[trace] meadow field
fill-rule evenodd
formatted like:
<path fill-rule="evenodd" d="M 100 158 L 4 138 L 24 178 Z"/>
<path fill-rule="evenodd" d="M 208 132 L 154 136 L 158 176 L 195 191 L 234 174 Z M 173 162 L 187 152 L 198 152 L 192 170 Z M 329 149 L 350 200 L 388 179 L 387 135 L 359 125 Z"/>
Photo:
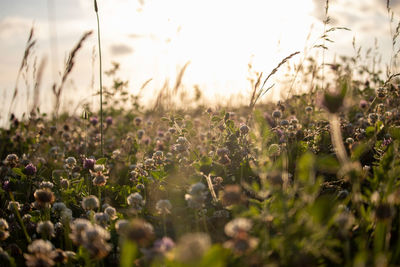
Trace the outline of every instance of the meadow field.
<path fill-rule="evenodd" d="M 98 39 L 98 54 L 101 58 L 101 17 L 97 15 L 98 28 L 84 33 L 69 53 L 59 82 L 54 82 L 51 92 L 53 99 L 51 112 L 42 112 L 39 95 L 43 81 L 43 63 L 31 66 L 35 71 L 32 94 L 24 105 L 25 114 L 17 117 L 18 107 L 15 103 L 22 93 L 19 79 L 24 80 L 36 41 L 34 27 L 29 33 L 15 88 L 10 88 L 13 96 L 3 117 L 8 121 L 0 131 L 0 266 L 189 266 L 193 267 L 232 266 L 400 266 L 400 82 L 397 63 L 397 44 L 400 26 L 395 23 L 389 0 L 387 8 L 393 46 L 391 58 L 383 69 L 375 66 L 379 56 L 371 49 L 354 46 L 354 56 L 340 56 L 335 63 L 325 62 L 324 54 L 333 32 L 348 31 L 346 27 L 331 26 L 328 13 L 329 1 L 325 2 L 324 32 L 307 52 L 294 52 L 286 56 L 268 73 L 256 72 L 249 64 L 249 71 L 254 75 L 249 80 L 250 92 L 243 104 L 227 105 L 220 103 L 206 105 L 200 88 L 188 95 L 182 92 L 181 87 L 186 65 L 180 70 L 172 86 L 165 86 L 154 95 L 152 104 L 144 103 L 141 93 L 148 88 L 150 80 L 144 83 L 138 93 L 132 94 L 128 82 L 119 77 L 120 65 L 114 62 L 111 69 L 104 70 L 99 59 L 99 87 L 93 97 L 98 104 L 94 106 L 84 100 L 76 105 L 79 109 L 61 110 L 61 94 L 68 94 L 66 84 L 75 65 L 77 56 L 89 37 Z M 269 80 L 279 72 L 284 72 L 288 64 L 299 58 L 287 80 L 282 79 L 280 101 L 272 101 L 268 96 L 274 85 Z M 99 15 L 96 0 L 93 11 Z M 103 84 L 103 76 L 112 81 Z"/>

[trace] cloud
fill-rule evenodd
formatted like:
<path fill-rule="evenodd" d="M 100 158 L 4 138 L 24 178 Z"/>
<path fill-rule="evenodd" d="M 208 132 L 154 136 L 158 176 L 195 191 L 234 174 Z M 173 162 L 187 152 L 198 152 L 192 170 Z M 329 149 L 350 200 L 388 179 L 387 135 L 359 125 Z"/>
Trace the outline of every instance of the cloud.
<path fill-rule="evenodd" d="M 124 44 L 114 44 L 110 46 L 111 52 L 111 54 L 117 56 L 119 56 L 129 54 L 134 52 L 133 48 L 128 45 Z"/>

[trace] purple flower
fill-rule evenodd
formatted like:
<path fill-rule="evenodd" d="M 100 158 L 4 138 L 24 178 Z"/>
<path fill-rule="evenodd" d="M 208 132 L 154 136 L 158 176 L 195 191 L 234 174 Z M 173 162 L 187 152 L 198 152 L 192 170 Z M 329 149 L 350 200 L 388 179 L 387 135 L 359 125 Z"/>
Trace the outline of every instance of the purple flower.
<path fill-rule="evenodd" d="M 90 158 L 85 158 L 83 162 L 83 166 L 86 170 L 87 169 L 93 170 L 95 164 L 95 160 Z"/>
<path fill-rule="evenodd" d="M 383 142 L 383 146 L 387 146 L 391 144 L 392 142 L 392 138 L 390 137 L 388 138 L 384 138 Z"/>
<path fill-rule="evenodd" d="M 359 105 L 360 109 L 364 110 L 368 108 L 368 102 L 365 100 L 360 100 Z"/>
<path fill-rule="evenodd" d="M 105 119 L 107 120 L 105 120 L 107 125 L 111 125 L 113 122 L 113 118 L 110 116 L 109 116 Z"/>
<path fill-rule="evenodd" d="M 153 249 L 158 252 L 163 254 L 169 251 L 173 248 L 174 248 L 175 244 L 173 240 L 171 238 L 167 237 L 163 237 L 162 239 L 159 239 L 154 242 L 154 246 Z"/>
<path fill-rule="evenodd" d="M 10 181 L 7 180 L 6 182 L 5 180 L 2 186 L 3 190 L 7 191 L 11 191 L 11 186 Z"/>
<path fill-rule="evenodd" d="M 91 117 L 90 119 L 90 123 L 94 126 L 96 126 L 98 122 L 98 118 L 95 116 L 96 117 Z"/>
<path fill-rule="evenodd" d="M 25 174 L 29 175 L 33 175 L 37 172 L 37 168 L 31 163 L 29 163 L 29 164 L 25 166 Z"/>

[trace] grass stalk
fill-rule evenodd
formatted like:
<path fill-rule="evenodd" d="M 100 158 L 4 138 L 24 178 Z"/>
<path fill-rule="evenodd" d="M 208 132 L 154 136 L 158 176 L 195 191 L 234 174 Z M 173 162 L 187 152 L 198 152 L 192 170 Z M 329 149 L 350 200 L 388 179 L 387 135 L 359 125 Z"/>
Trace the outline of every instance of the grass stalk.
<path fill-rule="evenodd" d="M 94 1 L 94 6 L 96 14 L 97 24 L 98 45 L 99 51 L 99 75 L 100 103 L 100 122 L 101 148 L 101 155 L 103 156 L 103 107 L 103 102 L 102 97 L 103 99 L 102 80 L 102 59 L 101 46 L 101 42 L 100 37 L 101 39 L 100 28 L 100 22 L 99 18 L 97 1 L 95 0 Z"/>

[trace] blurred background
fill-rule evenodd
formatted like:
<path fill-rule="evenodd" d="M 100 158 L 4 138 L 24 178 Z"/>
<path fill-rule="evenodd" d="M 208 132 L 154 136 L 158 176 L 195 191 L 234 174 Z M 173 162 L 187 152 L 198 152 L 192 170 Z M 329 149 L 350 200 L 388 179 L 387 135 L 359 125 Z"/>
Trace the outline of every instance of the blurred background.
<path fill-rule="evenodd" d="M 298 64 L 304 55 L 305 49 L 321 43 L 319 38 L 324 33 L 325 0 L 285 0 L 275 1 L 253 0 L 98 0 L 101 24 L 103 65 L 105 71 L 112 68 L 112 62 L 118 62 L 120 66 L 119 77 L 123 80 L 128 80 L 130 93 L 138 92 L 143 84 L 151 79 L 143 93 L 143 105 L 152 102 L 156 92 L 166 84 L 173 86 L 176 77 L 186 64 L 181 86 L 189 94 L 198 87 L 202 93 L 204 103 L 238 101 L 247 102 L 252 88 L 249 82 L 259 72 L 269 73 L 283 58 L 296 51 L 303 53 L 291 60 L 291 64 Z M 28 84 L 34 79 L 35 70 L 43 58 L 48 59 L 44 70 L 40 96 L 41 110 L 49 109 L 54 99 L 51 86 L 54 82 L 59 82 L 69 53 L 85 31 L 96 30 L 96 19 L 92 0 L 1 0 L 0 5 L 0 92 L 2 99 L 2 122 L 9 108 L 30 28 L 34 26 L 34 37 L 37 41 L 28 62 L 31 69 L 18 82 L 19 93 L 14 112 L 21 114 L 26 111 L 24 102 L 33 86 Z M 333 63 L 339 55 L 353 56 L 361 46 L 361 54 L 374 47 L 378 50 L 382 69 L 390 60 L 392 46 L 387 1 L 381 0 L 330 0 L 329 5 L 330 26 L 348 27 L 351 31 L 332 31 L 329 38 L 335 42 L 323 42 L 328 49 L 325 53 L 325 62 Z M 78 53 L 74 67 L 63 92 L 61 110 L 66 110 L 83 99 L 95 105 L 97 97 L 93 96 L 98 89 L 98 55 L 96 34 L 92 34 Z M 293 73 L 293 68 L 281 69 L 270 83 L 277 83 L 273 91 L 264 96 L 265 99 L 277 99 L 284 88 L 275 81 Z M 390 2 L 391 10 L 396 14 L 400 9 L 400 0 Z M 321 60 L 322 51 L 316 49 L 316 58 Z M 110 78 L 105 77 L 104 85 L 109 84 Z"/>

